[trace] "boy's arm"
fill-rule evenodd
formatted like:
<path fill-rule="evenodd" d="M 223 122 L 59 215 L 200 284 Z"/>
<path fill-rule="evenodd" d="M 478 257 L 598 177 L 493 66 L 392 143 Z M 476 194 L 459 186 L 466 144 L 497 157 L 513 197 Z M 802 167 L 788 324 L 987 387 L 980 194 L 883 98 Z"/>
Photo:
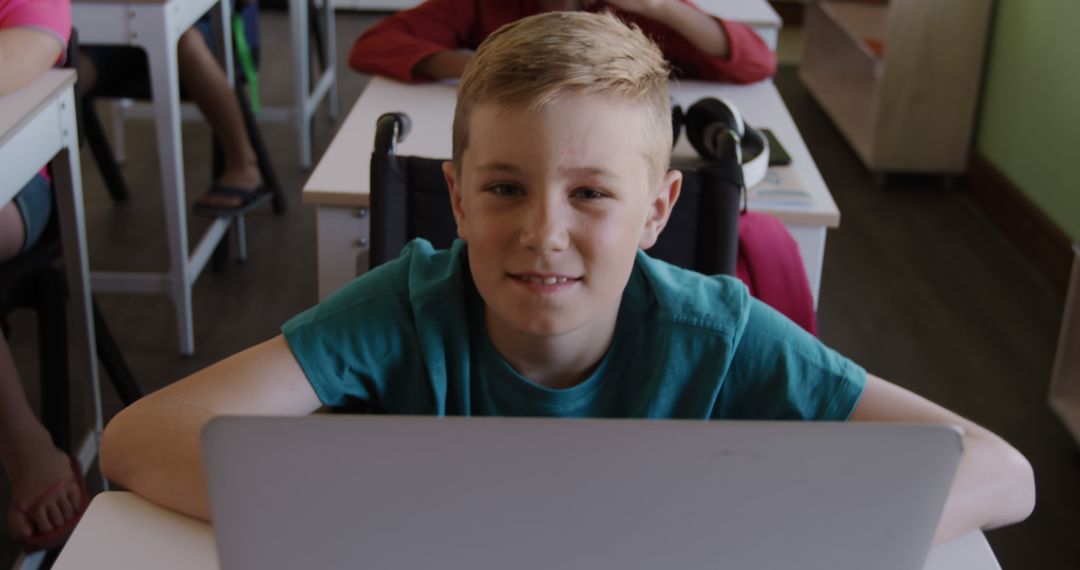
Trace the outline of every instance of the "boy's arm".
<path fill-rule="evenodd" d="M 13 92 L 27 85 L 43 74 L 55 64 L 62 53 L 64 47 L 56 37 L 44 31 L 27 27 L 20 27 L 0 30 L 0 96 Z"/>
<path fill-rule="evenodd" d="M 143 398 L 123 410 L 108 423 L 101 442 L 100 463 L 103 474 L 112 481 L 162 506 L 206 520 L 211 516 L 201 453 L 201 430 L 208 421 L 217 415 L 302 415 L 314 412 L 321 404 L 283 336 L 278 335 Z"/>
<path fill-rule="evenodd" d="M 904 422 L 947 424 L 958 426 L 963 432 L 964 451 L 934 538 L 935 543 L 943 542 L 977 529 L 988 529 L 1020 521 L 1027 517 L 1034 507 L 1035 492 L 1032 468 L 1026 459 L 1014 448 L 998 436 L 968 420 L 911 392 L 872 375 L 868 375 L 865 389 L 851 416 L 851 421 Z"/>
<path fill-rule="evenodd" d="M 474 0 L 429 0 L 414 8 L 389 16 L 361 35 L 350 49 L 349 63 L 352 68 L 361 72 L 385 76 L 408 82 L 424 79 L 436 79 L 459 77 L 469 56 L 456 50 L 468 46 L 470 31 L 478 24 Z"/>
<path fill-rule="evenodd" d="M 772 77 L 776 69 L 776 57 L 766 44 L 749 26 L 712 17 L 690 2 L 683 0 L 607 0 L 607 4 L 629 13 L 636 14 L 653 21 L 674 33 L 663 34 L 661 29 L 647 29 L 660 43 L 667 57 L 691 78 L 738 83 L 751 83 Z"/>

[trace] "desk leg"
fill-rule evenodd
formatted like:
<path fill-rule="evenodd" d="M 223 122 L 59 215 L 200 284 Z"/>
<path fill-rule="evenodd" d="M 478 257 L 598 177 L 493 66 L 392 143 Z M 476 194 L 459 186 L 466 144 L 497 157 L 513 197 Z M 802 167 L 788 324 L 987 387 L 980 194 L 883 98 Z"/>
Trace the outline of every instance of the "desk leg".
<path fill-rule="evenodd" d="M 294 119 L 299 135 L 300 165 L 305 170 L 311 168 L 311 134 L 309 116 L 306 111 L 310 88 L 308 46 L 309 48 L 307 0 L 289 0 L 290 21 L 292 28 L 294 74 L 294 102 L 295 114 Z"/>
<path fill-rule="evenodd" d="M 334 0 L 322 0 L 327 4 L 324 13 L 325 20 L 324 49 L 327 59 L 327 67 L 324 73 L 328 73 L 334 78 L 330 81 L 331 85 L 328 93 L 329 101 L 329 116 L 332 121 L 337 121 L 339 117 L 338 96 L 336 86 L 336 60 L 337 62 L 334 4 Z"/>
<path fill-rule="evenodd" d="M 159 38 L 159 41 L 148 41 L 141 46 L 146 51 L 151 75 L 151 81 L 162 182 L 163 199 L 170 257 L 169 286 L 174 303 L 178 330 L 179 351 L 184 355 L 192 355 L 194 348 L 191 287 L 195 278 L 188 269 L 188 246 L 185 187 L 183 168 L 178 77 L 177 41 L 183 30 L 170 30 L 162 7 L 151 11 L 158 17 L 148 17 L 139 21 L 139 37 Z"/>
<path fill-rule="evenodd" d="M 63 127 L 64 146 L 51 163 L 56 190 L 56 199 L 61 228 L 61 236 L 66 274 L 73 311 L 73 327 L 77 357 L 74 362 L 85 362 L 89 378 L 94 409 L 94 448 L 95 452 L 103 427 L 103 418 L 96 349 L 96 342 L 91 300 L 80 161 L 73 88 L 69 88 L 60 99 L 61 120 Z"/>

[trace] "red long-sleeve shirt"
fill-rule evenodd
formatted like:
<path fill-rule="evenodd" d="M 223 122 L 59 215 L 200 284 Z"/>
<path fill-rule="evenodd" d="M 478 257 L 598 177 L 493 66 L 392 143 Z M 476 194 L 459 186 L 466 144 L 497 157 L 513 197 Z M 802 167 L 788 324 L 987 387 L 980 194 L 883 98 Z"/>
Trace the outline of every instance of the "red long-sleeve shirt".
<path fill-rule="evenodd" d="M 425 79 L 412 73 L 417 63 L 436 52 L 464 48 L 476 49 L 487 36 L 503 25 L 541 11 L 535 0 L 428 0 L 414 8 L 400 12 L 383 20 L 360 36 L 351 48 L 348 64 L 357 71 L 386 76 L 404 81 L 421 81 Z M 589 11 L 611 10 L 627 21 L 635 23 L 658 44 L 675 69 L 678 77 L 737 83 L 750 83 L 771 77 L 776 69 L 775 55 L 755 32 L 744 24 L 717 19 L 727 35 L 730 53 L 728 59 L 710 56 L 700 51 L 686 38 L 662 24 L 610 6 L 602 1 L 590 6 Z"/>

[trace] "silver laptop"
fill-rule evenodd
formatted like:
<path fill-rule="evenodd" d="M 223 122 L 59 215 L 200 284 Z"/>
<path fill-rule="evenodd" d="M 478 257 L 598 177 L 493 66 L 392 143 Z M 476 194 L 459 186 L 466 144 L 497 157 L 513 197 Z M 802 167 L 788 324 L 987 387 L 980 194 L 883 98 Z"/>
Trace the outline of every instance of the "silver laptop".
<path fill-rule="evenodd" d="M 316 568 L 522 570 L 608 569 L 919 570 L 924 564 L 962 449 L 960 433 L 949 427 L 882 424 L 776 422 L 598 420 L 358 416 L 312 416 L 300 418 L 230 417 L 213 420 L 202 434 L 217 548 L 222 569 Z"/>

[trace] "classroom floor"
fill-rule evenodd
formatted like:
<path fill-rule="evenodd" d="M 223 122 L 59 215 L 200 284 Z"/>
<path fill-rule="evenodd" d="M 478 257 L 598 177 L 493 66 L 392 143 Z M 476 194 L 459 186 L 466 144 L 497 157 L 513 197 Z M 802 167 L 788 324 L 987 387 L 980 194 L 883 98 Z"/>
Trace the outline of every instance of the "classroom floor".
<path fill-rule="evenodd" d="M 962 185 L 945 190 L 939 179 L 919 177 L 890 178 L 886 187 L 880 188 L 800 84 L 794 65 L 783 65 L 775 80 L 843 215 L 840 229 L 829 231 L 819 306 L 821 338 L 877 374 L 924 395 L 996 431 L 1017 446 L 1034 463 L 1039 496 L 1035 514 L 1023 524 L 987 533 L 1004 569 L 1076 569 L 1080 564 L 1080 452 L 1045 403 L 1061 310 L 1061 302 L 966 197 Z M 290 211 L 277 217 L 266 207 L 248 216 L 249 261 L 220 274 L 205 272 L 194 288 L 196 354 L 188 359 L 177 354 L 172 304 L 164 297 L 101 295 L 97 299 L 142 389 L 152 391 L 275 334 L 286 319 L 317 301 L 314 211 L 300 203 L 300 190 L 308 174 L 299 170 L 296 137 L 291 124 L 275 123 L 261 128 L 290 201 Z M 112 203 L 88 152 L 82 153 L 92 268 L 115 270 L 161 270 L 167 264 L 153 128 L 148 121 L 132 120 L 126 126 L 128 160 L 123 172 L 134 194 L 126 203 Z M 262 85 L 264 104 L 282 104 L 291 98 L 289 42 L 266 40 L 289 36 L 286 15 L 271 11 L 263 16 L 264 59 Z M 351 40 L 376 17 L 340 11 L 337 18 L 340 67 L 338 89 L 344 116 L 367 80 L 344 66 Z M 184 124 L 186 172 L 191 202 L 209 182 L 209 133 L 201 122 Z M 28 314 L 15 314 L 12 348 L 32 397 L 36 397 L 36 353 L 33 318 Z M 330 141 L 335 127 L 324 116 L 316 120 L 314 151 L 317 157 Z M 0 529 L 0 568 L 10 567 L 17 554 L 4 529 Z M 120 406 L 110 387 L 105 389 L 106 415 L 111 416 Z M 193 216 L 188 229 L 193 243 L 206 223 Z M 86 425 L 88 403 L 80 400 L 74 425 Z M 0 474 L 0 507 L 8 504 L 6 483 Z"/>

